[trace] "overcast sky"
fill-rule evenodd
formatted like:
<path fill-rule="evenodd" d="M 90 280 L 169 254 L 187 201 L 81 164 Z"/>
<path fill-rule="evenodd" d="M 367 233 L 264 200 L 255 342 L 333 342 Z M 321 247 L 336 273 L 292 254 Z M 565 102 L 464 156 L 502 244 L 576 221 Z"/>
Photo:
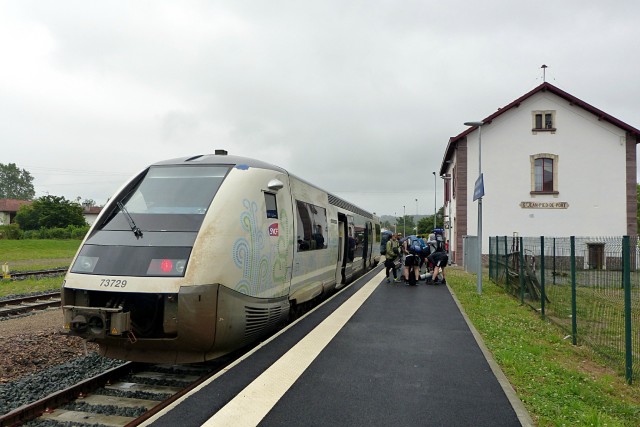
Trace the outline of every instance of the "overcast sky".
<path fill-rule="evenodd" d="M 433 171 L 438 171 L 449 138 L 467 129 L 462 122 L 482 119 L 542 83 L 542 63 L 547 65 L 545 80 L 634 127 L 640 127 L 640 60 L 638 56 L 640 4 L 637 0 L 599 1 L 430 0 L 214 1 L 50 1 L 0 0 L 0 164 L 15 163 L 35 176 L 36 198 L 47 194 L 105 202 L 126 179 L 153 162 L 175 157 L 212 153 L 216 148 L 273 163 L 377 215 L 430 214 L 442 205 L 442 180 L 438 179 L 435 204 Z"/>

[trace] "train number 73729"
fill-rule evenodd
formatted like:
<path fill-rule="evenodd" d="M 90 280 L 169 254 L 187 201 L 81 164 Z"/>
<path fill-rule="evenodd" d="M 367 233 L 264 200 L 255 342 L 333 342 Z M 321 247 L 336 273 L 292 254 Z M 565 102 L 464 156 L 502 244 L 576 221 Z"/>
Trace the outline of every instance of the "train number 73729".
<path fill-rule="evenodd" d="M 99 286 L 102 287 L 125 288 L 127 284 L 127 280 L 115 279 L 101 279 L 100 282 Z"/>

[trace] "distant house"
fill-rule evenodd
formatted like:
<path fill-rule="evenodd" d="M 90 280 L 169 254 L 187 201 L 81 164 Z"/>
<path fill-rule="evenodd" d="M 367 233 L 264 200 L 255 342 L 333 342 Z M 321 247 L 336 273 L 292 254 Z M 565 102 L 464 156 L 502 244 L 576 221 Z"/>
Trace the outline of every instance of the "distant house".
<path fill-rule="evenodd" d="M 482 200 L 482 251 L 486 262 L 490 236 L 512 236 L 515 232 L 520 236 L 616 236 L 637 234 L 636 203 L 637 162 L 636 146 L 640 140 L 640 130 L 625 123 L 546 82 L 482 120 L 483 126 L 473 126 L 449 140 L 439 172 L 445 184 L 445 215 L 450 212 L 452 255 L 456 263 L 463 264 L 463 235 L 477 236 L 478 223 L 478 202 L 474 200 L 474 185 L 479 176 L 480 158 L 484 180 L 484 196 Z"/>
<path fill-rule="evenodd" d="M 83 215 L 87 224 L 92 225 L 100 213 L 102 209 L 102 207 L 94 206 L 84 206 L 83 204 Z"/>
<path fill-rule="evenodd" d="M 28 205 L 32 203 L 31 201 L 12 199 L 0 199 L 0 225 L 7 225 L 13 223 L 16 215 L 20 207 L 24 205 Z"/>
<path fill-rule="evenodd" d="M 30 205 L 32 201 L 19 200 L 15 199 L 0 199 L 0 225 L 7 225 L 14 222 L 14 219 L 20 207 L 24 205 Z M 87 223 L 91 225 L 100 213 L 103 207 L 91 206 L 83 206 L 83 215 Z"/>

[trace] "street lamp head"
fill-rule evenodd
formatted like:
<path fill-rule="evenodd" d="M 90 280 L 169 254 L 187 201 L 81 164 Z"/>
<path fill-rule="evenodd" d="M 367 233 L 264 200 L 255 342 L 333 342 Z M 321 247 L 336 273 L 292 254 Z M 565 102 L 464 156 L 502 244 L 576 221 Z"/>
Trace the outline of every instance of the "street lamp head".
<path fill-rule="evenodd" d="M 481 121 L 471 121 L 469 122 L 464 122 L 464 125 L 469 126 L 477 126 L 479 127 L 484 125 L 485 123 Z"/>

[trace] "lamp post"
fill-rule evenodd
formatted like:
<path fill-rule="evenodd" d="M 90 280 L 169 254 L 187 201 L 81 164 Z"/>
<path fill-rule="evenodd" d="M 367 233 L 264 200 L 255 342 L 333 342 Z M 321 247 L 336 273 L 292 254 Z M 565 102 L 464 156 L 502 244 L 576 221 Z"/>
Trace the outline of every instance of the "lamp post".
<path fill-rule="evenodd" d="M 407 206 L 403 205 L 403 237 L 406 237 L 406 207 Z"/>
<path fill-rule="evenodd" d="M 398 213 L 394 212 L 394 219 L 395 217 L 394 226 L 394 234 L 397 234 L 397 214 Z"/>
<path fill-rule="evenodd" d="M 436 171 L 432 172 L 434 176 L 434 228 L 433 226 L 435 234 L 436 225 L 437 205 L 437 200 L 436 202 L 437 195 L 437 191 L 436 186 L 437 188 L 436 177 Z"/>
<path fill-rule="evenodd" d="M 478 248 L 478 261 L 477 284 L 477 293 L 482 294 L 482 198 L 484 195 L 484 188 L 482 172 L 481 149 L 481 131 L 482 127 L 485 123 L 481 121 L 464 122 L 466 126 L 478 127 L 478 154 L 479 164 L 478 177 L 475 184 L 473 201 L 478 200 L 478 226 L 477 230 Z"/>

